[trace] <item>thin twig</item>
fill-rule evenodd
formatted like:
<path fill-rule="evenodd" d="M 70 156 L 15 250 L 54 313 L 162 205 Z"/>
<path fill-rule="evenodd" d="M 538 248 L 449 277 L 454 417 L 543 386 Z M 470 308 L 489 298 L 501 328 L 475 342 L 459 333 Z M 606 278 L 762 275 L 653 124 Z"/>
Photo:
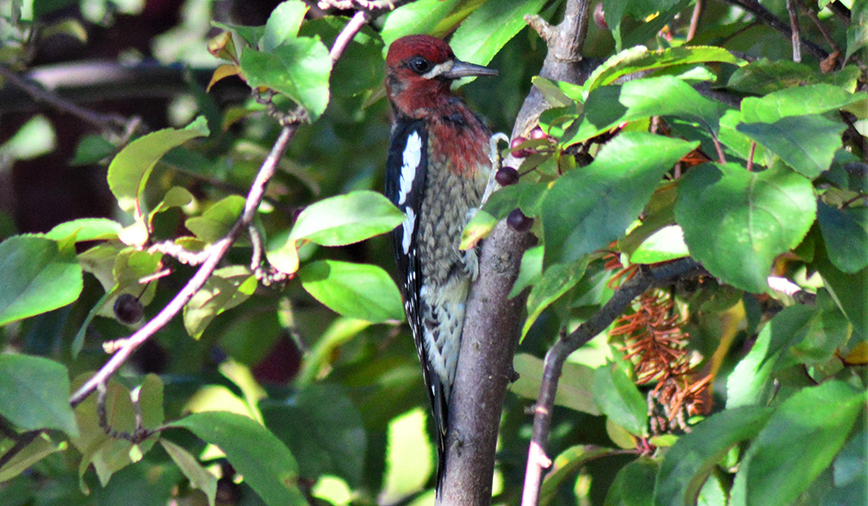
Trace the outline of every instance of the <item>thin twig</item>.
<path fill-rule="evenodd" d="M 619 316 L 625 312 L 635 298 L 650 289 L 667 285 L 679 279 L 687 279 L 702 275 L 705 271 L 699 264 L 689 257 L 654 268 L 643 267 L 636 276 L 619 288 L 605 305 L 572 333 L 558 340 L 546 355 L 540 393 L 534 411 L 533 435 L 529 451 L 521 506 L 537 506 L 543 473 L 550 461 L 546 454 L 551 425 L 551 417 L 554 405 L 554 400 L 563 366 L 568 356 L 607 328 Z"/>
<path fill-rule="evenodd" d="M 799 1 L 799 4 L 802 9 L 815 25 L 822 35 L 827 44 L 829 45 L 833 52 L 840 52 L 840 48 L 831 36 L 814 11 L 810 7 L 806 6 L 803 2 Z"/>
<path fill-rule="evenodd" d="M 687 35 L 685 40 L 689 41 L 694 37 L 698 29 L 699 24 L 702 12 L 704 8 L 705 0 L 697 0 L 693 11 Z"/>
<path fill-rule="evenodd" d="M 23 450 L 38 437 L 44 432 L 41 430 L 33 430 L 20 434 L 14 445 L 5 453 L 0 458 L 0 470 L 7 464 L 19 453 Z"/>
<path fill-rule="evenodd" d="M 108 115 L 95 112 L 63 99 L 55 94 L 20 76 L 4 66 L 0 64 L 0 75 L 14 85 L 32 97 L 34 101 L 46 103 L 58 110 L 72 115 L 98 128 L 102 131 L 108 131 L 121 136 L 126 130 L 129 120 L 117 115 Z"/>
<path fill-rule="evenodd" d="M 724 153 L 723 148 L 716 136 L 712 135 L 712 139 L 718 156 L 719 163 L 727 163 L 727 161 Z"/>
<path fill-rule="evenodd" d="M 753 14 L 759 19 L 772 28 L 790 38 L 793 36 L 791 28 L 763 6 L 755 0 L 721 0 L 726 3 L 737 6 Z M 808 39 L 800 39 L 800 43 L 820 61 L 828 57 L 828 52 Z"/>
<path fill-rule="evenodd" d="M 786 7 L 789 14 L 792 36 L 791 34 L 792 41 L 793 61 L 797 63 L 801 63 L 801 55 L 800 32 L 796 7 L 793 0 L 786 0 Z"/>

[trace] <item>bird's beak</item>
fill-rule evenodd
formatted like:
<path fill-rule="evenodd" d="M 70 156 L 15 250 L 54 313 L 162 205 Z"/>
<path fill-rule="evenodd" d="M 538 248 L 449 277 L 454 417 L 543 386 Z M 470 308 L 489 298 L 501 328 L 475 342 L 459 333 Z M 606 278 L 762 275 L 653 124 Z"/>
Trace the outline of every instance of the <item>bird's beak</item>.
<path fill-rule="evenodd" d="M 495 69 L 493 69 L 483 66 L 465 62 L 454 58 L 452 67 L 447 71 L 442 74 L 442 76 L 451 79 L 457 79 L 465 77 L 480 76 L 496 76 L 499 72 Z"/>

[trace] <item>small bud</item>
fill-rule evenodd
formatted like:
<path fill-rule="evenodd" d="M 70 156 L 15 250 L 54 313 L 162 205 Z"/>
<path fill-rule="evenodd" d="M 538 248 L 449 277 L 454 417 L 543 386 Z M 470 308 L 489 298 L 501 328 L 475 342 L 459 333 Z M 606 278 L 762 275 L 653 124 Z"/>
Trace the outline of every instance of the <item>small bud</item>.
<path fill-rule="evenodd" d="M 606 30 L 610 30 L 606 21 L 602 3 L 598 3 L 594 8 L 593 14 L 593 18 L 596 25 L 600 28 Z"/>
<path fill-rule="evenodd" d="M 521 233 L 529 231 L 533 225 L 534 220 L 524 215 L 520 209 L 517 208 L 510 212 L 507 218 L 507 224 L 513 231 Z"/>
<path fill-rule="evenodd" d="M 535 150 L 531 149 L 522 149 L 513 152 L 512 155 L 516 158 L 525 158 L 535 153 Z M 510 149 L 514 150 L 527 141 L 528 139 L 522 136 L 518 136 L 511 140 L 510 145 Z"/>
<path fill-rule="evenodd" d="M 123 323 L 130 325 L 136 323 L 142 319 L 144 315 L 144 308 L 140 301 L 134 296 L 125 292 L 116 298 L 113 309 L 116 318 Z"/>
<path fill-rule="evenodd" d="M 518 182 L 519 176 L 518 172 L 515 168 L 508 166 L 504 166 L 497 171 L 495 175 L 495 181 L 502 186 L 507 186 L 512 185 Z"/>

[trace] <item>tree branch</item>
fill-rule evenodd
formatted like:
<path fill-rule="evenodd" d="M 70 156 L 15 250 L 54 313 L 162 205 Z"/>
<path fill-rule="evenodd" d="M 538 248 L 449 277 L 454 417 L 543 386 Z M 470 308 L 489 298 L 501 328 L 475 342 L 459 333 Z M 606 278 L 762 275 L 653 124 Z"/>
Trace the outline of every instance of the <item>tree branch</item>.
<path fill-rule="evenodd" d="M 539 499 L 539 494 L 544 470 L 550 466 L 551 461 L 546 454 L 554 401 L 562 369 L 567 357 L 607 328 L 619 316 L 624 313 L 634 299 L 649 289 L 667 285 L 678 279 L 686 279 L 698 276 L 706 272 L 699 264 L 690 258 L 685 258 L 654 268 L 643 267 L 636 276 L 617 290 L 609 301 L 597 312 L 570 334 L 559 339 L 546 355 L 540 394 L 534 409 L 533 435 L 530 446 L 522 500 L 522 506 L 537 506 Z"/>
<path fill-rule="evenodd" d="M 533 235 L 513 233 L 502 221 L 483 243 L 480 259 L 480 274 L 470 293 L 455 382 L 451 393 L 445 472 L 438 500 L 440 504 L 457 505 L 484 505 L 490 503 L 496 441 L 506 388 L 513 374 L 512 359 L 522 319 L 525 296 L 508 299 L 508 295 L 517 276 L 524 251 L 534 243 Z M 555 28 L 538 18 L 525 19 L 537 30 L 545 33 L 548 51 L 540 76 L 581 84 L 590 73 L 590 67 L 581 55 L 590 13 L 588 0 L 568 0 L 563 21 Z M 540 114 L 550 107 L 537 89 L 533 88 L 524 103 L 513 128 L 513 137 L 528 133 L 538 122 Z M 521 160 L 508 157 L 505 164 L 520 168 Z"/>
<path fill-rule="evenodd" d="M 753 14 L 764 23 L 791 39 L 793 38 L 793 32 L 789 26 L 764 7 L 755 0 L 722 0 L 726 3 L 737 6 Z M 811 41 L 803 38 L 799 42 L 819 60 L 823 60 L 829 56 L 827 52 L 819 46 Z"/>

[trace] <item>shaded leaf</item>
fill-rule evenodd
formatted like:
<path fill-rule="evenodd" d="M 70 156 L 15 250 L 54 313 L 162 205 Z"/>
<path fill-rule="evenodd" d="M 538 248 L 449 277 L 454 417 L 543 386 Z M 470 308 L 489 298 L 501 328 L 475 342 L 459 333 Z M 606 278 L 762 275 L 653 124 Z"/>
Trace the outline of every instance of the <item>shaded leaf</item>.
<path fill-rule="evenodd" d="M 263 401 L 260 406 L 266 425 L 273 428 L 277 436 L 286 442 L 299 464 L 299 472 L 301 476 L 313 478 L 326 474 L 340 476 L 353 486 L 358 486 L 362 477 L 367 447 L 367 438 L 361 415 L 341 386 L 317 383 L 307 385 L 287 401 Z"/>
<path fill-rule="evenodd" d="M 42 433 L 34 440 L 9 460 L 0 470 L 0 483 L 9 481 L 28 469 L 34 464 L 50 454 L 63 450 L 65 446 L 53 442 L 47 434 Z"/>
<path fill-rule="evenodd" d="M 600 457 L 613 454 L 614 450 L 593 445 L 577 445 L 569 448 L 553 459 L 552 465 L 545 477 L 540 490 L 540 505 L 544 506 L 552 503 L 557 496 L 558 488 L 575 475 L 576 471 L 589 462 Z"/>
<path fill-rule="evenodd" d="M 747 172 L 743 167 L 733 164 L 714 164 L 708 163 L 693 168 L 681 181 L 675 210 L 677 222 L 681 225 L 691 255 L 715 276 L 735 287 L 756 293 L 768 291 L 767 279 L 774 257 L 796 247 L 803 239 L 815 219 L 816 203 L 812 186 L 807 179 L 782 167 L 770 169 L 759 173 Z"/>
<path fill-rule="evenodd" d="M 296 505 L 306 505 L 307 501 L 297 487 L 298 473 L 298 466 L 293 456 L 283 443 L 267 429 L 249 418 L 232 413 L 211 411 L 189 415 L 168 425 L 175 428 L 186 428 L 205 441 L 215 445 L 222 450 L 233 467 L 267 504 Z"/>
<path fill-rule="evenodd" d="M 165 439 L 161 439 L 160 443 L 178 467 L 184 474 L 190 482 L 191 486 L 200 490 L 206 495 L 210 506 L 215 506 L 217 490 L 217 478 L 202 467 L 196 458 L 183 448 Z"/>
<path fill-rule="evenodd" d="M 207 326 L 220 314 L 229 309 L 236 307 L 248 299 L 256 289 L 258 282 L 256 278 L 246 266 L 230 266 L 216 270 L 201 289 L 196 292 L 184 308 L 183 318 L 185 327 L 190 336 L 199 339 Z"/>
<path fill-rule="evenodd" d="M 857 272 L 868 266 L 868 207 L 853 207 L 842 209 L 829 206 L 821 201 L 818 204 L 817 215 L 818 221 L 832 264 L 845 273 L 852 274 Z"/>
<path fill-rule="evenodd" d="M 566 362 L 563 367 L 554 403 L 557 405 L 598 416 L 601 412 L 596 404 L 591 390 L 594 380 L 594 370 L 587 366 L 570 362 Z M 515 356 L 514 365 L 515 372 L 519 373 L 519 379 L 510 385 L 510 391 L 526 399 L 537 399 L 540 393 L 544 365 L 542 360 L 526 353 L 520 353 Z"/>
<path fill-rule="evenodd" d="M 820 115 L 807 115 L 803 116 L 790 116 L 782 118 L 773 123 L 747 123 L 738 125 L 736 129 L 770 150 L 801 174 L 813 179 L 829 168 L 835 153 L 842 145 L 841 134 L 847 127 L 841 122 L 831 121 Z"/>
<path fill-rule="evenodd" d="M 751 406 L 731 409 L 715 414 L 693 428 L 692 432 L 685 434 L 667 452 L 659 469 L 655 493 L 655 504 L 659 506 L 693 506 L 700 491 L 713 468 L 723 457 L 731 447 L 740 442 L 753 438 L 763 427 L 771 414 L 771 409 Z"/>
<path fill-rule="evenodd" d="M 619 470 L 609 489 L 605 502 L 606 506 L 651 506 L 653 502 L 654 485 L 659 465 L 657 461 L 648 457 L 642 457 L 626 465 Z"/>
<path fill-rule="evenodd" d="M 627 132 L 616 137 L 601 149 L 596 159 L 588 166 L 570 171 L 556 181 L 544 196 L 541 214 L 546 247 L 545 256 L 546 264 L 572 261 L 603 247 L 622 236 L 647 203 L 664 173 L 698 144 L 637 132 Z"/>
<path fill-rule="evenodd" d="M 788 88 L 774 92 L 762 97 L 747 97 L 742 100 L 741 107 L 744 123 L 772 123 L 784 117 L 821 114 L 833 110 L 837 110 L 866 99 L 865 92 L 852 94 L 839 87 L 829 84 L 822 83 L 804 86 Z"/>
<path fill-rule="evenodd" d="M 737 504 L 792 504 L 811 484 L 816 477 L 831 464 L 834 456 L 838 453 L 864 405 L 864 393 L 845 383 L 838 381 L 829 381 L 818 386 L 801 390 L 788 399 L 772 414 L 762 431 L 753 442 L 739 467 L 733 490 L 733 502 Z M 811 444 L 793 444 L 807 441 Z"/>
<path fill-rule="evenodd" d="M 61 252 L 56 242 L 43 237 L 32 235 L 12 236 L 0 244 L 0 325 L 50 311 L 74 302 L 78 297 L 83 287 L 82 270 L 72 253 Z"/>
<path fill-rule="evenodd" d="M 211 243 L 216 241 L 226 235 L 229 230 L 241 214 L 244 208 L 245 202 L 245 198 L 238 195 L 230 195 L 217 202 L 209 208 L 200 216 L 189 218 L 185 223 L 186 228 L 195 234 L 197 238 L 207 243 Z"/>
<path fill-rule="evenodd" d="M 78 434 L 78 429 L 72 409 L 69 404 L 70 384 L 67 368 L 61 364 L 41 357 L 13 354 L 1 354 L 0 359 L 0 415 L 22 429 L 27 430 L 46 429 L 58 429 L 73 437 Z"/>
<path fill-rule="evenodd" d="M 144 190 L 153 168 L 165 153 L 191 139 L 209 135 L 205 117 L 200 117 L 182 130 L 170 128 L 157 131 L 134 140 L 117 154 L 109 166 L 107 178 L 110 189 L 117 199 L 120 209 L 133 214 L 138 221 L 148 214 L 144 198 Z"/>
<path fill-rule="evenodd" d="M 573 287 L 582 277 L 587 267 L 587 260 L 578 260 L 570 263 L 559 263 L 551 266 L 543 272 L 542 276 L 531 290 L 527 300 L 528 316 L 522 328 L 522 338 L 526 336 L 533 324 L 543 311 Z"/>
<path fill-rule="evenodd" d="M 636 386 L 623 369 L 616 363 L 609 363 L 596 369 L 594 373 L 593 393 L 595 401 L 605 415 L 636 436 L 646 436 L 648 432 L 647 424 L 648 418 L 646 402 Z"/>

